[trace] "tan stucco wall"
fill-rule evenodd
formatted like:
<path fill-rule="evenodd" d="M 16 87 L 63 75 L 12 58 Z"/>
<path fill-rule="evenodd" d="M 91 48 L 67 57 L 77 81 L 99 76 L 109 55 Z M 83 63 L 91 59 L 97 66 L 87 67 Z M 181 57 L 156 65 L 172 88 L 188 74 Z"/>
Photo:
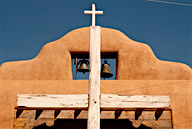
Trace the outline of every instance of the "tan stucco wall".
<path fill-rule="evenodd" d="M 170 95 L 171 99 L 171 107 L 173 115 L 173 123 L 174 129 L 191 129 L 192 125 L 192 107 L 191 105 L 192 99 L 191 95 L 192 91 L 192 81 L 188 80 L 189 81 L 169 80 L 130 80 L 131 81 L 125 80 L 106 80 L 101 82 L 101 93 L 110 94 L 133 95 Z M 11 129 L 13 126 L 14 107 L 16 106 L 16 95 L 19 94 L 88 94 L 88 80 L 80 81 L 61 81 L 53 80 L 31 81 L 6 81 L 0 81 L 0 103 L 1 101 L 0 108 L 0 129 Z"/>
<path fill-rule="evenodd" d="M 118 30 L 111 29 L 105 28 L 101 28 L 101 52 L 118 52 L 117 73 L 116 79 L 121 80 L 182 80 L 192 80 L 192 69 L 188 66 L 184 64 L 171 62 L 161 61 L 157 59 L 149 46 L 145 44 L 134 41 L 129 38 Z M 89 27 L 77 29 L 72 31 L 56 41 L 46 44 L 35 58 L 31 60 L 25 61 L 8 62 L 1 65 L 0 68 L 0 80 L 72 80 L 72 66 L 70 52 L 88 52 L 89 48 Z"/>
<path fill-rule="evenodd" d="M 191 105 L 192 99 L 191 95 L 192 91 L 192 69 L 188 66 L 184 64 L 172 62 L 161 61 L 155 57 L 154 53 L 148 45 L 131 40 L 121 32 L 113 29 L 101 28 L 101 52 L 118 52 L 117 73 L 117 80 L 109 81 L 101 81 L 101 93 L 129 95 L 171 95 L 171 107 L 173 111 L 173 119 L 174 129 L 191 129 L 192 125 L 192 107 Z M 35 58 L 31 60 L 25 61 L 8 62 L 1 65 L 0 68 L 0 111 L 0 129 L 11 129 L 13 125 L 14 108 L 16 105 L 16 95 L 19 94 L 87 94 L 88 88 L 88 81 L 72 80 L 72 65 L 70 52 L 88 52 L 89 48 L 89 28 L 85 27 L 71 31 L 63 37 L 53 42 L 46 44 Z"/>

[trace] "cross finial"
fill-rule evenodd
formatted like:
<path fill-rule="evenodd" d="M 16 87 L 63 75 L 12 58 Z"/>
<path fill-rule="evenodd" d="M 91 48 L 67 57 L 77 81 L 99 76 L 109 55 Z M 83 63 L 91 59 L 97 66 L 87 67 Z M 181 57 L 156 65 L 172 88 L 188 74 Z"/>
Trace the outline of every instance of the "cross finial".
<path fill-rule="evenodd" d="M 98 15 L 102 15 L 103 13 L 103 11 L 96 11 L 95 6 L 95 4 L 92 4 L 92 11 L 88 11 L 86 10 L 85 9 L 84 14 L 92 14 L 92 26 L 95 26 L 95 15 L 97 14 Z"/>

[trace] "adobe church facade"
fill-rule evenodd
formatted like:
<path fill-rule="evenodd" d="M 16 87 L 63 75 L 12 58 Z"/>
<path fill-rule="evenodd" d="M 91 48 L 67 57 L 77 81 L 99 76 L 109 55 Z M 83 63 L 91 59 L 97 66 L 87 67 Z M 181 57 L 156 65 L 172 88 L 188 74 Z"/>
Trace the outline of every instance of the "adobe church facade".
<path fill-rule="evenodd" d="M 170 96 L 171 102 L 170 107 L 172 111 L 172 120 L 174 129 L 190 129 L 192 126 L 192 107 L 191 103 L 192 101 L 191 93 L 192 95 L 192 69 L 187 65 L 180 63 L 164 61 L 157 59 L 152 50 L 148 45 L 134 41 L 129 38 L 121 32 L 117 30 L 101 27 L 101 52 L 106 52 L 117 53 L 117 57 L 116 80 L 101 80 L 101 94 L 137 95 L 165 95 Z M 71 53 L 75 52 L 78 53 L 89 53 L 89 27 L 84 27 L 72 31 L 56 41 L 46 44 L 35 58 L 30 60 L 10 62 L 5 63 L 0 66 L 0 88 L 1 86 L 0 95 L 1 95 L 0 100 L 1 102 L 0 107 L 1 111 L 0 116 L 0 128 L 5 129 L 12 129 L 14 124 L 16 101 L 16 96 L 19 94 L 88 94 L 88 80 L 73 80 L 72 73 L 72 62 Z"/>

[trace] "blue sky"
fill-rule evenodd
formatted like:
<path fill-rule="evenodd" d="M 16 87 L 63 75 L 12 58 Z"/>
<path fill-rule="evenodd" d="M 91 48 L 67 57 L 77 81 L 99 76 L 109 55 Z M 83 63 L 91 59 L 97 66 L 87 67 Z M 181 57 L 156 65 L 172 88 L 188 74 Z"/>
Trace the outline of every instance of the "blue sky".
<path fill-rule="evenodd" d="M 192 67 L 192 6 L 177 5 L 171 4 L 152 2 L 144 0 L 77 0 L 0 0 L 0 64 L 8 61 L 25 60 L 34 58 L 45 44 L 58 39 L 73 29 L 79 28 L 91 25 L 91 15 L 84 15 L 82 11 L 91 9 L 91 4 L 96 3 L 96 9 L 105 11 L 103 16 L 96 16 L 96 24 L 105 27 L 117 29 L 121 31 L 134 40 L 145 43 L 151 46 L 158 59 L 185 63 L 191 67 Z M 169 0 L 169 2 L 192 4 L 192 0 Z"/>

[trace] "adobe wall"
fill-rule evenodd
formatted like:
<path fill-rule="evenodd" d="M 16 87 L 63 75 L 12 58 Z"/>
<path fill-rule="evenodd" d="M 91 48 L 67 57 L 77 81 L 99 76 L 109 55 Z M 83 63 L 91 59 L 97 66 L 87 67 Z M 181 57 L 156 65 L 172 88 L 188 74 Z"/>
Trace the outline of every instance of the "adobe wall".
<path fill-rule="evenodd" d="M 105 28 L 101 28 L 101 52 L 118 52 L 117 72 L 116 79 L 119 80 L 192 80 L 192 69 L 188 66 L 184 64 L 172 62 L 162 61 L 156 58 L 150 47 L 148 45 L 134 41 L 130 39 L 124 34 L 117 30 Z M 70 52 L 89 52 L 89 26 L 84 28 L 77 29 L 70 32 L 61 38 L 53 42 L 46 44 L 35 58 L 31 60 L 25 61 L 8 62 L 1 65 L 0 68 L 0 80 L 72 80 L 72 68 L 71 57 Z"/>
<path fill-rule="evenodd" d="M 186 80 L 181 81 L 177 80 L 120 80 L 102 80 L 101 83 L 101 93 L 108 94 L 132 95 L 169 95 L 171 99 L 171 107 L 173 115 L 173 123 L 174 129 L 191 129 L 192 125 L 192 107 L 191 105 L 192 99 L 191 95 L 192 91 L 192 81 L 190 80 L 186 81 Z M 88 80 L 69 81 L 55 80 L 29 81 L 17 80 L 14 81 L 8 80 L 5 81 L 0 81 L 0 103 L 1 101 L 0 108 L 0 129 L 12 129 L 13 125 L 14 109 L 16 105 L 16 95 L 19 94 L 88 94 Z"/>
<path fill-rule="evenodd" d="M 192 126 L 192 109 L 191 103 L 192 99 L 191 95 L 192 91 L 192 69 L 188 66 L 184 64 L 172 62 L 162 61 L 156 58 L 150 47 L 148 45 L 131 40 L 121 32 L 113 29 L 101 28 L 101 52 L 118 52 L 117 73 L 116 80 L 106 81 L 101 81 L 101 93 L 111 94 L 134 95 L 171 95 L 171 107 L 173 111 L 173 117 L 174 129 L 190 129 Z M 89 48 L 89 27 L 77 29 L 72 31 L 56 41 L 46 44 L 35 58 L 31 60 L 23 61 L 9 62 L 5 63 L 0 66 L 0 110 L 0 129 L 11 129 L 13 125 L 14 108 L 16 105 L 16 95 L 19 94 L 87 94 L 88 86 L 88 81 L 72 80 L 72 65 L 70 52 L 88 52 Z"/>

